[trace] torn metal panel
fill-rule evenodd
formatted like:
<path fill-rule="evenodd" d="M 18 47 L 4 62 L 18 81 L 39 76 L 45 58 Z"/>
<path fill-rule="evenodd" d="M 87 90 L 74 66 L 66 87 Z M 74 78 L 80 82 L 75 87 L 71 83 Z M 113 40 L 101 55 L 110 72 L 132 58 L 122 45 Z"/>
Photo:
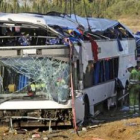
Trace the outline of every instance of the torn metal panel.
<path fill-rule="evenodd" d="M 101 18 L 88 18 L 88 19 L 90 26 L 91 30 L 94 31 L 104 31 L 109 28 L 112 27 L 113 27 L 119 24 L 119 22 L 114 20 L 107 19 Z M 72 14 L 71 16 L 71 20 L 72 18 L 75 22 L 76 20 L 77 19 L 80 24 L 83 25 L 83 28 L 84 26 L 87 31 L 89 27 L 88 28 L 87 18 L 83 17 L 81 17 L 77 15 Z"/>

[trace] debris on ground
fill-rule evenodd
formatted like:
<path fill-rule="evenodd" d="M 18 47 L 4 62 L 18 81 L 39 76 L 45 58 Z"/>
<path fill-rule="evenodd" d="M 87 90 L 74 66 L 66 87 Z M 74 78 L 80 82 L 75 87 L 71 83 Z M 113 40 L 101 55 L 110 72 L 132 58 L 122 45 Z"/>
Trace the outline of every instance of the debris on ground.
<path fill-rule="evenodd" d="M 40 138 L 41 137 L 39 133 L 34 133 L 36 134 L 32 134 L 32 138 Z"/>
<path fill-rule="evenodd" d="M 82 131 L 87 131 L 87 128 L 86 127 L 82 127 Z"/>
<path fill-rule="evenodd" d="M 121 109 L 121 111 L 129 111 L 129 106 L 123 106 Z"/>
<path fill-rule="evenodd" d="M 132 118 L 128 119 L 119 119 L 121 120 L 111 122 L 93 125 L 86 127 L 81 128 L 85 131 L 78 131 L 78 136 L 77 133 L 72 129 L 59 129 L 59 131 L 54 129 L 53 128 L 53 132 L 51 133 L 48 132 L 48 128 L 45 129 L 47 130 L 42 130 L 42 131 L 38 129 L 34 130 L 29 130 L 27 131 L 23 129 L 16 129 L 17 133 L 18 134 L 10 133 L 9 134 L 8 129 L 9 128 L 0 126 L 0 140 L 36 140 L 34 139 L 41 140 L 138 140 L 140 137 L 140 118 Z M 20 133 L 25 133 L 23 134 Z"/>
<path fill-rule="evenodd" d="M 97 125 L 89 126 L 87 128 L 91 129 L 92 128 L 102 127 L 101 126 L 101 124 Z"/>
<path fill-rule="evenodd" d="M 64 139 L 69 139 L 69 137 L 65 135 L 61 134 L 51 134 L 47 135 L 48 140 L 52 139 L 53 138 L 60 138 L 60 137 Z"/>
<path fill-rule="evenodd" d="M 104 139 L 96 138 L 91 139 L 94 140 L 102 140 Z"/>
<path fill-rule="evenodd" d="M 27 133 L 27 129 L 16 129 L 16 133 L 19 134 L 26 134 Z"/>

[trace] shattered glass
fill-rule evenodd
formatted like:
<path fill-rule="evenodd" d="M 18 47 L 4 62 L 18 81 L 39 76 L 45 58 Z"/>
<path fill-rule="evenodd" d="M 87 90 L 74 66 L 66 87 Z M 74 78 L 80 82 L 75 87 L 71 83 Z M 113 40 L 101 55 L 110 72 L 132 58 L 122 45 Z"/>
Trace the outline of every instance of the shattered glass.
<path fill-rule="evenodd" d="M 47 97 L 46 98 L 50 100 L 54 100 L 58 102 L 64 102 L 68 100 L 70 91 L 69 90 L 69 77 L 70 79 L 69 70 L 69 63 L 59 60 L 53 58 L 43 57 L 32 57 L 30 56 L 26 57 L 22 57 L 10 58 L 12 57 L 6 58 L 0 58 L 1 66 L 2 67 L 8 71 L 8 74 L 10 78 L 11 79 L 13 78 L 15 80 L 9 80 L 9 81 L 13 81 L 8 84 L 15 83 L 16 85 L 16 89 L 15 93 L 27 93 L 27 87 L 33 83 L 34 83 L 36 87 L 36 94 L 43 94 Z M 5 76 L 1 76 L 3 79 L 4 81 Z M 16 81 L 17 82 L 13 82 L 14 81 Z M 14 78 L 17 77 L 19 78 Z"/>

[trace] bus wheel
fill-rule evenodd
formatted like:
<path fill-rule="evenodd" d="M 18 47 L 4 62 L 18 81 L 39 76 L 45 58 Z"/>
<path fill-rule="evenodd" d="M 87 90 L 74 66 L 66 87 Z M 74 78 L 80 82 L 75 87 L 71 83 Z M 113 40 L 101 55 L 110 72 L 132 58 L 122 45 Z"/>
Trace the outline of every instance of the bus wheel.
<path fill-rule="evenodd" d="M 129 95 L 127 95 L 128 93 L 128 85 L 126 81 L 125 88 L 124 89 L 117 92 L 117 95 L 118 99 L 117 97 L 118 101 L 118 105 L 117 103 L 118 107 L 121 107 L 125 105 L 126 107 L 129 103 Z"/>
<path fill-rule="evenodd" d="M 124 100 L 120 98 L 123 96 L 123 90 L 119 90 L 121 91 L 117 91 L 117 107 L 122 107 L 124 103 Z"/>
<path fill-rule="evenodd" d="M 128 106 L 129 104 L 129 98 L 128 89 L 129 83 L 130 82 L 126 81 L 125 89 L 123 90 L 125 90 L 124 94 L 126 95 L 124 99 L 124 105 Z"/>
<path fill-rule="evenodd" d="M 89 100 L 87 95 L 85 95 L 84 98 L 85 111 L 84 112 L 84 119 L 87 120 L 89 116 L 90 113 L 89 108 Z"/>

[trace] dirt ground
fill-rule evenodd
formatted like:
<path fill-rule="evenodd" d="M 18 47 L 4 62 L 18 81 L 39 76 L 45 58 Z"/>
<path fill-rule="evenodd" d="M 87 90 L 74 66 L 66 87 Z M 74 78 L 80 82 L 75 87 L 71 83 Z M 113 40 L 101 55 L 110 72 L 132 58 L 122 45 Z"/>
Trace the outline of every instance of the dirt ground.
<path fill-rule="evenodd" d="M 4 126 L 0 128 L 0 140 L 140 140 L 140 118 L 135 118 L 131 119 L 125 119 L 118 121 L 107 123 L 102 124 L 98 125 L 93 125 L 95 126 L 92 128 L 87 127 L 82 129 L 84 130 L 78 132 L 79 136 L 76 133 L 73 129 L 63 130 L 55 130 L 51 132 L 53 133 L 48 133 L 48 131 L 38 131 L 38 129 L 27 131 L 26 134 L 17 134 L 17 132 L 15 131 L 10 133 L 9 131 L 8 133 L 8 127 L 4 127 Z M 37 138 L 34 138 L 35 137 Z"/>

